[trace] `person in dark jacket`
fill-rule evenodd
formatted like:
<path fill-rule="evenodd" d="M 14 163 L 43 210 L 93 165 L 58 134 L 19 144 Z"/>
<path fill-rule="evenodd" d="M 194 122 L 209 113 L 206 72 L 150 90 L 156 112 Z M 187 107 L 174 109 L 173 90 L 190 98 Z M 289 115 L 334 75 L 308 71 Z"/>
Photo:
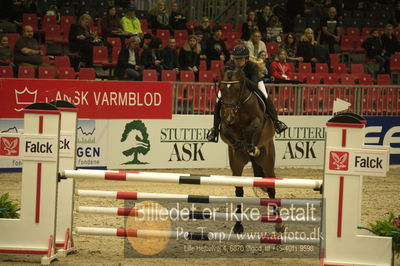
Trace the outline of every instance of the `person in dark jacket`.
<path fill-rule="evenodd" d="M 161 57 L 162 65 L 163 69 L 168 70 L 173 70 L 177 73 L 179 72 L 178 55 L 176 47 L 176 41 L 174 37 L 170 37 L 168 40 L 167 46 L 161 50 Z"/>
<path fill-rule="evenodd" d="M 224 40 L 221 39 L 222 33 L 222 28 L 218 25 L 213 28 L 213 33 L 212 37 L 207 40 L 206 43 L 206 47 L 205 54 L 207 57 L 207 62 L 208 68 L 210 68 L 211 60 L 220 60 L 226 62 L 229 58 L 229 53 L 226 47 Z"/>
<path fill-rule="evenodd" d="M 196 73 L 198 70 L 200 62 L 200 58 L 201 48 L 195 35 L 190 35 L 188 38 L 180 51 L 179 56 L 179 60 L 180 70 L 190 70 Z"/>
<path fill-rule="evenodd" d="M 385 26 L 385 30 L 384 32 L 381 36 L 381 41 L 385 52 L 385 56 L 387 56 L 389 57 L 394 54 L 400 51 L 400 45 L 398 40 L 396 36 L 393 31 L 393 26 L 392 24 L 388 24 Z"/>
<path fill-rule="evenodd" d="M 136 81 L 142 80 L 142 66 L 140 66 L 140 59 L 139 52 L 141 39 L 137 36 L 135 36 L 130 39 L 128 46 L 120 51 L 117 64 L 115 71 L 115 75 L 119 80 L 125 79 L 125 74 L 128 79 Z"/>
<path fill-rule="evenodd" d="M 316 49 L 317 43 L 314 38 L 314 33 L 312 29 L 310 28 L 306 28 L 298 44 L 297 51 L 297 56 L 303 58 L 303 62 L 306 62 L 317 63 L 318 61 L 316 54 Z"/>
<path fill-rule="evenodd" d="M 366 49 L 366 52 L 369 59 L 374 59 L 378 62 L 379 66 L 379 72 L 382 73 L 386 73 L 389 69 L 388 65 L 389 67 L 390 58 L 384 55 L 384 51 L 382 43 L 379 37 L 379 32 L 375 29 L 374 29 L 370 31 L 371 36 L 366 39 L 362 44 L 362 48 Z"/>
<path fill-rule="evenodd" d="M 157 70 L 159 79 L 161 76 L 161 72 L 163 69 L 161 51 L 162 40 L 160 38 L 156 37 L 149 42 L 148 47 L 144 49 L 141 60 L 144 67 L 144 69 L 153 69 Z"/>
<path fill-rule="evenodd" d="M 148 22 L 149 20 L 149 25 L 153 32 L 153 34 L 156 34 L 157 30 L 160 29 L 165 29 L 172 30 L 172 28 L 169 23 L 170 19 L 170 15 L 166 7 L 166 1 L 162 0 L 159 0 L 154 7 L 151 8 L 148 13 L 149 13 L 149 17 Z"/>
<path fill-rule="evenodd" d="M 179 6 L 177 2 L 175 1 L 171 3 L 171 8 L 170 21 L 169 23 L 173 30 L 186 30 L 186 24 L 187 20 L 185 16 L 179 10 Z"/>
<path fill-rule="evenodd" d="M 71 52 L 79 52 L 79 54 L 82 58 L 85 63 L 86 61 L 86 67 L 91 67 L 93 63 L 93 45 L 92 41 L 95 36 L 90 30 L 89 25 L 92 20 L 91 16 L 87 14 L 82 14 L 77 22 L 79 23 L 71 24 L 69 35 L 69 43 Z"/>
<path fill-rule="evenodd" d="M 16 65 L 27 64 L 38 66 L 43 63 L 42 58 L 42 52 L 39 47 L 37 40 L 33 37 L 34 35 L 32 26 L 26 25 L 23 30 L 23 36 L 16 41 L 14 51 L 14 62 Z"/>
<path fill-rule="evenodd" d="M 247 20 L 242 25 L 242 34 L 241 39 L 248 41 L 250 38 L 251 32 L 256 31 L 254 30 L 259 30 L 257 23 L 256 17 L 256 13 L 253 11 L 249 11 L 247 14 Z"/>
<path fill-rule="evenodd" d="M 201 21 L 194 29 L 195 32 L 200 32 L 203 34 L 203 38 L 204 40 L 208 40 L 212 35 L 212 28 L 211 30 L 210 22 L 208 17 L 205 16 L 201 18 Z"/>
<path fill-rule="evenodd" d="M 233 61 L 231 61 L 226 64 L 226 68 L 233 69 L 231 68 L 239 67 L 242 69 L 245 75 L 245 83 L 248 88 L 253 91 L 260 91 L 259 95 L 264 99 L 264 92 L 261 92 L 259 85 L 260 82 L 259 69 L 257 64 L 253 62 L 249 61 L 249 49 L 244 45 L 237 45 L 233 50 L 232 55 Z M 271 118 L 275 126 L 275 131 L 279 134 L 286 130 L 287 126 L 282 122 L 278 120 L 278 116 L 270 96 L 264 100 L 266 104 L 266 112 Z M 221 101 L 217 100 L 217 103 L 215 107 L 213 127 L 210 130 L 207 136 L 208 141 L 213 142 L 218 142 L 219 125 L 221 121 L 220 113 L 221 105 Z"/>
<path fill-rule="evenodd" d="M 109 7 L 107 11 L 107 15 L 101 19 L 101 26 L 103 38 L 112 37 L 119 37 L 124 34 L 124 32 L 121 25 L 121 19 L 117 16 L 115 7 Z"/>

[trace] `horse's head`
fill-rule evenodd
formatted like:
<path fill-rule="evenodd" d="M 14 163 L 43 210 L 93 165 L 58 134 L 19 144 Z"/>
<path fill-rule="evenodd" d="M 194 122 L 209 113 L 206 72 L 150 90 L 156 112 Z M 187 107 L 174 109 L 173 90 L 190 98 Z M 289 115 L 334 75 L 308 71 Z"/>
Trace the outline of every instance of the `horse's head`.
<path fill-rule="evenodd" d="M 222 119 L 228 124 L 233 124 L 236 120 L 236 115 L 242 103 L 244 94 L 244 72 L 238 68 L 228 69 L 223 73 L 223 77 L 220 86 L 222 107 Z"/>

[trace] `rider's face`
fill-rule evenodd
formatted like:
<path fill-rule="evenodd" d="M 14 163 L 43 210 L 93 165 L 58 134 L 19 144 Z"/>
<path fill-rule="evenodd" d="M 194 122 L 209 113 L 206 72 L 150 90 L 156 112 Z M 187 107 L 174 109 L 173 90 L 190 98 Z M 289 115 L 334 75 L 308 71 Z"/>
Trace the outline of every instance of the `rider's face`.
<path fill-rule="evenodd" d="M 244 66 L 246 62 L 246 58 L 234 58 L 234 64 L 238 67 L 242 67 Z"/>

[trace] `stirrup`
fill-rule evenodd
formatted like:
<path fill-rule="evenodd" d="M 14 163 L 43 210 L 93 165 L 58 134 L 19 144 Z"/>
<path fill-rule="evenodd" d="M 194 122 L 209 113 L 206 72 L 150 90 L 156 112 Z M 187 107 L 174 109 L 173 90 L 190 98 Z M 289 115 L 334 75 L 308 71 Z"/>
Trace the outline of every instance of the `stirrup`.
<path fill-rule="evenodd" d="M 219 134 L 218 129 L 217 129 L 213 127 L 213 128 L 210 129 L 207 135 L 207 139 L 209 142 L 213 142 L 217 143 L 219 138 Z"/>
<path fill-rule="evenodd" d="M 288 128 L 286 124 L 279 120 L 276 120 L 274 123 L 276 133 L 279 134 L 280 134 Z"/>

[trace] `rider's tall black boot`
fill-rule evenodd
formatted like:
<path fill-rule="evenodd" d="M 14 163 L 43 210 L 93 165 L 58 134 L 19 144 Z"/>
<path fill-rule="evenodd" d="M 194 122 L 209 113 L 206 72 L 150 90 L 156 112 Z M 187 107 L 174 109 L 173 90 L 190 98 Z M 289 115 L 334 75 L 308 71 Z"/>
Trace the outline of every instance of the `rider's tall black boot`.
<path fill-rule="evenodd" d="M 286 124 L 279 120 L 278 119 L 278 115 L 273 104 L 272 100 L 268 97 L 267 101 L 266 102 L 266 111 L 273 121 L 275 128 L 276 133 L 280 134 L 281 133 L 287 129 L 287 128 Z"/>
<path fill-rule="evenodd" d="M 214 116 L 213 127 L 212 127 L 207 135 L 207 137 L 208 141 L 213 142 L 218 142 L 219 129 L 219 125 L 221 121 L 220 113 L 221 105 L 220 101 L 217 101 L 214 111 Z"/>

